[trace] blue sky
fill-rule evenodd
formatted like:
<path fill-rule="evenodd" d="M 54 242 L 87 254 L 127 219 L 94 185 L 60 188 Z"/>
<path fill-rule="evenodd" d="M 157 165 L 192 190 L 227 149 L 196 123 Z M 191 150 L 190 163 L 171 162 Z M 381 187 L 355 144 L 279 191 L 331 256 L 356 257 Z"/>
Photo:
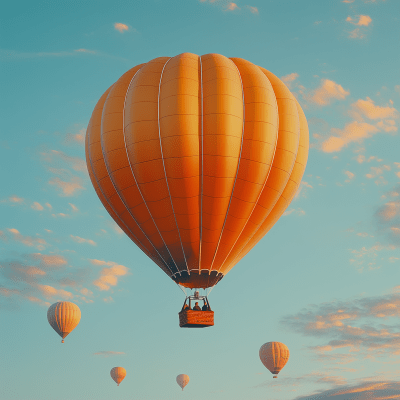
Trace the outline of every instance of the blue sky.
<path fill-rule="evenodd" d="M 400 160 L 399 156 L 400 50 L 400 3 L 396 0 L 335 0 L 227 2 L 221 0 L 56 2 L 19 0 L 2 4 L 0 13 L 1 113 L 0 157 L 2 165 L 0 203 L 0 316 L 1 353 L 4 367 L 0 376 L 0 397 L 7 400 L 160 399 L 277 399 L 282 400 L 400 398 L 399 372 L 400 336 Z M 84 160 L 84 134 L 93 109 L 101 94 L 131 67 L 161 56 L 174 56 L 185 51 L 197 54 L 215 53 L 244 58 L 271 71 L 288 85 L 304 109 L 310 127 L 310 150 L 307 168 L 298 194 L 274 228 L 213 290 L 209 300 L 216 313 L 214 327 L 201 330 L 179 329 L 177 315 L 185 295 L 121 232 L 103 208 L 90 183 Z M 59 300 L 71 300 L 80 306 L 83 320 L 63 345 L 46 320 L 47 306 Z M 268 341 L 281 341 L 290 348 L 290 360 L 276 381 L 258 359 L 259 346 Z M 114 365 L 126 368 L 128 374 L 118 389 L 108 373 Z M 174 378 L 183 372 L 192 379 L 182 393 Z"/>

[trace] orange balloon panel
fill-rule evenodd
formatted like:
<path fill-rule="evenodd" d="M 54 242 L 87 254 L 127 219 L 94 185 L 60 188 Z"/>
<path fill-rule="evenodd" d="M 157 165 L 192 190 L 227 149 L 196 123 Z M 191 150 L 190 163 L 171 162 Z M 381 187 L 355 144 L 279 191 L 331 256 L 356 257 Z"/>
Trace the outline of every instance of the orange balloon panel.
<path fill-rule="evenodd" d="M 199 55 L 184 53 L 174 57 L 161 57 L 133 68 L 122 76 L 102 97 L 96 106 L 87 130 L 86 151 L 89 174 L 97 194 L 107 210 L 124 232 L 166 273 L 178 284 L 191 288 L 205 288 L 213 286 L 264 236 L 287 208 L 299 185 L 306 165 L 308 150 L 308 129 L 304 114 L 294 97 L 280 79 L 268 71 L 240 58 L 230 59 L 218 54 Z"/>

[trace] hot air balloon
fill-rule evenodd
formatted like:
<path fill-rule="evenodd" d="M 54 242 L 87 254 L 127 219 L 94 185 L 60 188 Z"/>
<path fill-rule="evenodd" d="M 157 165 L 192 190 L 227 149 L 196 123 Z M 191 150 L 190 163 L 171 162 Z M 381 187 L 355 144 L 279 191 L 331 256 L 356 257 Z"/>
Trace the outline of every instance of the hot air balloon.
<path fill-rule="evenodd" d="M 184 374 L 181 374 L 176 377 L 176 380 L 178 384 L 182 389 L 183 392 L 184 387 L 188 384 L 190 379 L 188 375 Z"/>
<path fill-rule="evenodd" d="M 288 347 L 284 344 L 279 342 L 268 342 L 261 346 L 259 352 L 259 356 L 261 361 L 268 370 L 274 375 L 273 378 L 277 378 L 277 375 L 286 364 L 289 358 L 289 351 Z"/>
<path fill-rule="evenodd" d="M 196 289 L 212 288 L 255 246 L 277 221 L 291 202 L 301 182 L 308 156 L 308 128 L 306 119 L 300 105 L 282 81 L 269 71 L 241 58 L 228 58 L 218 54 L 195 55 L 188 52 L 172 57 L 160 57 L 130 69 L 101 96 L 91 116 L 86 135 L 86 158 L 90 178 L 97 194 L 109 214 L 134 243 L 175 282 L 183 288 Z M 196 324 L 196 315 L 191 319 L 188 313 L 179 325 L 185 326 L 185 318 L 190 320 L 192 326 L 209 326 L 213 324 Z"/>
<path fill-rule="evenodd" d="M 115 367 L 111 369 L 110 374 L 112 378 L 117 384 L 118 387 L 119 385 L 125 377 L 126 375 L 126 370 L 122 367 Z"/>
<path fill-rule="evenodd" d="M 78 306 L 74 303 L 64 301 L 66 302 L 59 302 L 55 303 L 48 308 L 47 315 L 48 321 L 51 326 L 62 338 L 62 344 L 66 336 L 74 330 L 79 323 L 81 316 L 81 312 Z"/>

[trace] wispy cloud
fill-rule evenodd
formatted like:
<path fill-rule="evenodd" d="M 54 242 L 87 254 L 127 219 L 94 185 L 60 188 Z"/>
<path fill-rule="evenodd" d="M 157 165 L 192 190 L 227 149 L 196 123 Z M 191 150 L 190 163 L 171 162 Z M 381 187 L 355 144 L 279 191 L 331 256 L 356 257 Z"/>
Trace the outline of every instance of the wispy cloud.
<path fill-rule="evenodd" d="M 38 211 L 42 211 L 44 208 L 40 203 L 36 202 L 34 202 L 31 206 L 31 208 Z"/>
<path fill-rule="evenodd" d="M 280 79 L 290 88 L 292 83 L 299 77 L 299 74 L 297 73 L 292 73 L 281 77 Z"/>
<path fill-rule="evenodd" d="M 53 177 L 48 183 L 57 187 L 61 190 L 60 194 L 63 196 L 67 196 L 67 197 L 75 195 L 79 190 L 85 189 L 82 185 L 82 181 L 79 177 L 75 177 L 71 178 L 71 181 L 67 182 L 68 181 L 64 181 L 57 177 Z"/>
<path fill-rule="evenodd" d="M 85 243 L 89 244 L 93 246 L 97 246 L 97 243 L 90 239 L 88 239 L 82 238 L 78 236 L 70 235 L 71 239 L 77 243 L 81 243 L 79 244 Z"/>
<path fill-rule="evenodd" d="M 251 13 L 255 14 L 259 14 L 259 11 L 257 7 L 249 6 L 250 5 L 246 6 L 250 11 Z"/>
<path fill-rule="evenodd" d="M 228 11 L 233 11 L 237 9 L 240 9 L 237 4 L 233 2 L 229 2 L 226 6 L 225 10 Z"/>
<path fill-rule="evenodd" d="M 397 321 L 400 315 L 400 295 L 396 293 L 382 296 L 356 298 L 345 301 L 336 300 L 316 305 L 309 306 L 298 313 L 284 317 L 281 322 L 285 326 L 302 335 L 312 337 L 317 340 L 312 349 L 318 354 L 333 353 L 331 354 L 346 353 L 356 351 L 362 356 L 373 350 L 373 357 L 378 357 L 382 355 L 400 354 L 400 334 L 397 328 Z"/>
<path fill-rule="evenodd" d="M 349 385 L 338 387 L 328 390 L 318 391 L 306 396 L 298 396 L 293 400 L 369 400 L 373 399 L 380 400 L 392 400 L 400 398 L 400 383 L 389 381 L 370 381 L 368 382 L 364 382 L 354 385 Z"/>
<path fill-rule="evenodd" d="M 125 32 L 123 31 L 128 31 L 129 29 L 129 28 L 126 24 L 120 23 L 115 23 L 114 26 L 115 29 L 121 33 Z"/>
<path fill-rule="evenodd" d="M 39 237 L 22 235 L 17 229 L 13 228 L 9 228 L 4 231 L 0 231 L 0 239 L 8 241 L 14 241 L 19 242 L 29 247 L 35 247 L 40 250 L 43 250 L 47 244 L 45 240 Z"/>

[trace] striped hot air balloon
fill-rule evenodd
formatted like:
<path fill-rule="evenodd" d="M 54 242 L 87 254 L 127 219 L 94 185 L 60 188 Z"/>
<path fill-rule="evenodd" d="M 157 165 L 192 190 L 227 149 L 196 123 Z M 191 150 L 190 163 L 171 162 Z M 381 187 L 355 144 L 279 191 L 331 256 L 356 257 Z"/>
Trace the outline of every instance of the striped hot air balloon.
<path fill-rule="evenodd" d="M 284 344 L 279 342 L 268 342 L 261 346 L 259 352 L 260 360 L 269 371 L 274 375 L 273 378 L 277 378 L 277 375 L 286 364 L 289 358 L 289 351 L 288 347 Z"/>
<path fill-rule="evenodd" d="M 55 303 L 48 308 L 47 315 L 48 321 L 51 326 L 62 338 L 62 344 L 66 336 L 74 330 L 79 323 L 81 318 L 81 312 L 78 306 L 71 302 L 64 301 Z"/>
<path fill-rule="evenodd" d="M 98 196 L 110 215 L 135 244 L 159 266 L 177 284 L 190 288 L 207 288 L 216 285 L 256 244 L 274 225 L 291 202 L 298 188 L 305 169 L 308 155 L 308 128 L 306 119 L 300 105 L 282 81 L 269 71 L 240 58 L 228 58 L 218 54 L 196 55 L 188 52 L 172 57 L 161 57 L 135 67 L 128 71 L 102 95 L 95 108 L 87 129 L 86 142 L 86 157 L 90 178 Z"/>

